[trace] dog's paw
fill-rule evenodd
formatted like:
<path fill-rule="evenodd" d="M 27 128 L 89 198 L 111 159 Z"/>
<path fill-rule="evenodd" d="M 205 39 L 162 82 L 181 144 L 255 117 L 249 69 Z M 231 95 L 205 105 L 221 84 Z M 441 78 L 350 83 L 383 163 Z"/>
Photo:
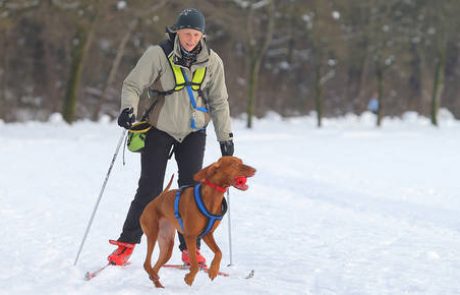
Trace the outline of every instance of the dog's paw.
<path fill-rule="evenodd" d="M 208 272 L 208 275 L 211 280 L 213 280 L 217 277 L 218 273 L 218 272 L 219 271 L 210 269 Z"/>
<path fill-rule="evenodd" d="M 164 288 L 164 287 L 159 280 L 160 280 L 160 277 L 156 274 L 152 274 L 150 275 L 149 276 L 150 280 L 153 282 L 156 288 Z"/>
<path fill-rule="evenodd" d="M 190 274 L 185 275 L 184 280 L 187 285 L 191 286 L 193 283 L 194 279 L 194 275 L 193 275 L 189 273 Z"/>
<path fill-rule="evenodd" d="M 156 288 L 164 288 L 164 287 L 159 280 L 158 281 L 154 281 L 154 284 Z"/>

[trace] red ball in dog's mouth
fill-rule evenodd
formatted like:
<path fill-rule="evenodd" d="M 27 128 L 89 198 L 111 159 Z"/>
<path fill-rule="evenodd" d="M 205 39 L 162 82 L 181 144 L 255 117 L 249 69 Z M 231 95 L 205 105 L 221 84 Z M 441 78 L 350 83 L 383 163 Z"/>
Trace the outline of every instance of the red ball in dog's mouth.
<path fill-rule="evenodd" d="M 246 185 L 247 179 L 247 177 L 243 176 L 236 176 L 234 180 L 233 186 L 236 188 L 244 191 L 248 189 L 248 185 Z"/>

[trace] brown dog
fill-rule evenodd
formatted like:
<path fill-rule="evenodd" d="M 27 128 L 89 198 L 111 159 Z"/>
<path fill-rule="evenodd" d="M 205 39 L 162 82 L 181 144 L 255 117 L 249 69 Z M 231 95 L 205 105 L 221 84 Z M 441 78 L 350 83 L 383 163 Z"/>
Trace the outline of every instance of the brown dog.
<path fill-rule="evenodd" d="M 173 179 L 173 176 L 164 191 L 147 205 L 140 218 L 140 223 L 143 231 L 147 238 L 147 253 L 144 265 L 146 271 L 156 287 L 163 287 L 159 280 L 158 271 L 171 258 L 176 230 L 183 234 L 190 257 L 191 265 L 190 270 L 184 279 L 188 285 L 192 285 L 199 268 L 196 258 L 196 240 L 203 232 L 205 228 L 209 227 L 208 218 L 201 213 L 195 200 L 194 187 L 185 188 L 180 194 L 180 202 L 177 207 L 178 211 L 175 215 L 176 190 L 169 190 Z M 250 166 L 244 165 L 239 158 L 228 156 L 220 158 L 217 162 L 204 168 L 194 175 L 194 180 L 202 184 L 200 189 L 203 203 L 208 212 L 213 215 L 222 214 L 222 206 L 224 198 L 224 193 L 229 186 L 233 186 L 241 190 L 247 190 L 246 178 L 254 175 L 256 170 Z M 222 254 L 213 237 L 213 233 L 221 221 L 216 220 L 208 232 L 202 237 L 204 241 L 213 252 L 214 256 L 208 273 L 211 280 L 215 278 L 219 271 Z M 151 258 L 154 247 L 158 239 L 160 250 L 159 258 L 152 269 Z M 180 222 L 176 216 L 178 212 L 182 221 L 183 229 Z"/>

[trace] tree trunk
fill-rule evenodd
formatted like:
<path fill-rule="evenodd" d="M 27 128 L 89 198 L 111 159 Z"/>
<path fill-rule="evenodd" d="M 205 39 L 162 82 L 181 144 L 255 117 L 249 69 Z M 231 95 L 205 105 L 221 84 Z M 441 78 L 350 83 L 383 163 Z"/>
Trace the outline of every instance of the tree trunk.
<path fill-rule="evenodd" d="M 444 89 L 444 74 L 446 55 L 446 51 L 444 47 L 438 51 L 438 55 L 436 63 L 435 73 L 434 77 L 432 97 L 431 110 L 431 122 L 433 126 L 438 126 L 438 120 L 437 116 L 440 105 L 441 96 Z"/>
<path fill-rule="evenodd" d="M 70 124 L 75 120 L 76 107 L 78 98 L 78 91 L 80 87 L 81 76 L 83 69 L 84 61 L 92 41 L 94 33 L 94 24 L 95 20 L 94 18 L 89 26 L 80 25 L 77 30 L 76 37 L 74 39 L 78 40 L 78 44 L 73 46 L 71 55 L 72 57 L 69 79 L 64 99 L 63 112 L 63 117 L 66 122 Z"/>
<path fill-rule="evenodd" d="M 46 96 L 44 106 L 49 113 L 54 113 L 59 111 L 62 107 L 61 94 L 57 87 L 60 77 L 56 66 L 59 62 L 57 58 L 52 37 L 53 33 L 59 29 L 56 25 L 56 21 L 54 17 L 57 11 L 50 1 L 40 1 L 38 13 L 40 14 L 40 18 L 45 28 L 41 32 L 41 38 L 44 44 L 43 47 L 44 51 L 43 56 L 45 68 L 43 72 L 46 78 L 45 81 Z M 50 14 L 54 16 L 50 18 Z"/>
<path fill-rule="evenodd" d="M 422 60 L 418 46 L 418 44 L 412 42 L 410 46 L 410 50 L 411 58 L 410 65 L 411 73 L 409 79 L 409 88 L 410 90 L 409 95 L 409 99 L 407 103 L 407 108 L 414 111 L 421 112 L 421 108 L 420 106 L 422 94 Z"/>
<path fill-rule="evenodd" d="M 383 102 L 384 80 L 383 82 L 384 76 L 384 71 L 381 66 L 382 65 L 377 65 L 376 73 L 378 92 L 378 98 L 377 121 L 376 123 L 377 127 L 380 127 L 382 122 L 383 114 Z"/>
<path fill-rule="evenodd" d="M 315 107 L 317 114 L 317 126 L 318 128 L 322 127 L 323 103 L 323 101 L 322 96 L 323 92 L 321 72 L 321 65 L 320 61 L 318 61 L 315 67 Z"/>
<path fill-rule="evenodd" d="M 363 86 L 367 84 L 365 80 L 367 77 L 366 73 L 368 64 L 367 45 L 367 40 L 363 40 L 358 42 L 359 46 L 359 51 L 355 48 L 349 49 L 351 51 L 348 63 L 346 88 L 344 92 L 344 97 L 350 104 L 349 108 L 354 112 L 359 111 L 362 107 L 363 103 L 362 101 L 363 95 L 367 89 Z"/>
<path fill-rule="evenodd" d="M 258 84 L 258 74 L 260 66 L 260 60 L 256 60 L 250 67 L 249 83 L 248 88 L 248 93 L 247 112 L 248 116 L 247 121 L 247 128 L 252 128 L 253 124 L 252 118 L 254 114 L 255 100 L 257 84 Z"/>
<path fill-rule="evenodd" d="M 272 39 L 273 35 L 274 27 L 274 2 L 269 0 L 268 24 L 264 38 L 264 42 L 261 46 L 253 40 L 254 36 L 252 33 L 252 25 L 251 25 L 253 14 L 253 10 L 252 6 L 248 16 L 248 25 L 247 29 L 248 33 L 248 45 L 250 53 L 249 54 L 248 61 L 249 67 L 248 71 L 249 81 L 248 87 L 247 116 L 247 128 L 252 128 L 252 118 L 254 115 L 254 109 L 258 84 L 258 76 L 260 68 L 261 63 L 264 56 Z"/>
<path fill-rule="evenodd" d="M 47 109 L 51 114 L 59 111 L 60 100 L 57 87 L 57 81 L 59 81 L 59 78 L 56 72 L 56 57 L 52 51 L 52 47 L 49 43 L 48 39 L 44 38 L 44 59 L 46 67 L 45 71 L 47 80 L 46 84 L 47 94 L 47 101 L 45 104 Z"/>
<path fill-rule="evenodd" d="M 0 77 L 0 87 L 1 91 L 0 96 L 0 118 L 5 119 L 6 119 L 6 115 L 7 111 L 6 109 L 7 103 L 7 86 L 8 88 L 7 80 L 7 76 L 9 71 L 8 66 L 9 65 L 8 60 L 9 56 L 8 51 L 8 39 L 9 41 L 8 34 L 8 29 L 5 29 L 5 30 L 2 35 L 4 35 L 2 37 L 4 41 L 3 50 L 2 63 Z"/>

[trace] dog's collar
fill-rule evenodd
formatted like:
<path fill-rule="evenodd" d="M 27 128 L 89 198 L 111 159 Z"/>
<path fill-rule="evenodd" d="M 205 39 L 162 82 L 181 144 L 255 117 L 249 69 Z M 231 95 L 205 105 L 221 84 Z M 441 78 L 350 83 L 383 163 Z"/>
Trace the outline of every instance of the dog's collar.
<path fill-rule="evenodd" d="M 206 178 L 203 182 L 203 184 L 207 185 L 221 192 L 225 193 L 227 191 L 228 185 L 227 187 L 223 187 L 216 184 L 212 183 L 207 179 Z"/>

